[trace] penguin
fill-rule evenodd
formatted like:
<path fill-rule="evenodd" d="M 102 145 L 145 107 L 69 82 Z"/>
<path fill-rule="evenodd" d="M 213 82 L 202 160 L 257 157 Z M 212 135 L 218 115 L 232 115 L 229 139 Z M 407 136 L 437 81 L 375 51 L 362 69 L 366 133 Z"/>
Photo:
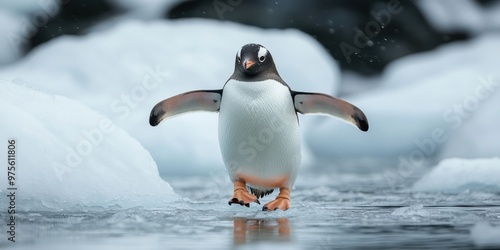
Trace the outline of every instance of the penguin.
<path fill-rule="evenodd" d="M 280 189 L 276 198 L 263 206 L 262 211 L 286 210 L 290 208 L 290 193 L 296 179 L 301 162 L 301 141 L 298 114 L 316 114 L 336 117 L 365 131 L 369 128 L 367 117 L 359 108 L 345 101 L 322 93 L 293 91 L 279 75 L 271 53 L 261 44 L 246 44 L 236 53 L 234 72 L 220 90 L 194 90 L 171 97 L 156 104 L 151 111 L 149 121 L 151 126 L 157 126 L 163 119 L 194 111 L 218 112 L 218 136 L 220 149 L 225 167 L 234 186 L 233 196 L 228 203 L 249 207 L 252 201 L 260 205 L 259 199 L 272 193 L 276 189 Z"/>

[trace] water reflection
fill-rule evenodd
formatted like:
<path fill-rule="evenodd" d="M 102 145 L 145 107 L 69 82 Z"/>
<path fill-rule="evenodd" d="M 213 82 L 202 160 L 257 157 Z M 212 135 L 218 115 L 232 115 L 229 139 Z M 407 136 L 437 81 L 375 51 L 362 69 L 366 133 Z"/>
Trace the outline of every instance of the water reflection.
<path fill-rule="evenodd" d="M 234 218 L 233 243 L 237 245 L 248 243 L 267 242 L 286 242 L 290 241 L 290 235 L 291 229 L 288 218 L 268 219 L 258 219 L 238 218 Z"/>

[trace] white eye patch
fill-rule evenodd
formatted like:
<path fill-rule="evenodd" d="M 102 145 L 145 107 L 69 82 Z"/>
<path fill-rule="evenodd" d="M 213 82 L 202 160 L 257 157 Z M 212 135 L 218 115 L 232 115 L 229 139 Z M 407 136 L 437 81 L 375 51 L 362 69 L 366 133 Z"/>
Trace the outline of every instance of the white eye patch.
<path fill-rule="evenodd" d="M 241 48 L 237 53 L 237 57 L 240 58 L 241 58 Z"/>
<path fill-rule="evenodd" d="M 266 56 L 267 52 L 267 49 L 263 47 L 260 47 L 258 53 L 258 58 L 261 58 L 262 56 Z"/>

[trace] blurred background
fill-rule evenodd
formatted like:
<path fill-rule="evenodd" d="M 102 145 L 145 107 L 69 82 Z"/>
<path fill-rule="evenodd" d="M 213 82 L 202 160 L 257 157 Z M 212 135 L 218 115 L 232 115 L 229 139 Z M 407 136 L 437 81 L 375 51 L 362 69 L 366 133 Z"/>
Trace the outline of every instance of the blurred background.
<path fill-rule="evenodd" d="M 290 1 L 200 0 L 186 1 L 164 0 L 116 0 L 98 1 L 77 0 L 1 1 L 0 9 L 0 78 L 72 98 L 107 116 L 139 141 L 152 155 L 162 175 L 197 173 L 223 169 L 217 145 L 216 114 L 194 114 L 167 121 L 157 128 L 148 127 L 147 121 L 150 109 L 155 103 L 180 92 L 198 88 L 221 88 L 233 70 L 234 53 L 245 43 L 256 42 L 268 47 L 276 59 L 279 72 L 292 89 L 324 92 L 347 99 L 365 111 L 370 122 L 370 130 L 367 134 L 332 119 L 320 117 L 301 117 L 304 141 L 304 165 L 318 166 L 326 164 L 348 169 L 352 166 L 427 166 L 449 157 L 494 157 L 500 155 L 500 134 L 496 128 L 500 115 L 496 108 L 500 103 L 498 68 L 500 33 L 500 1 L 490 0 L 396 1 Z"/>

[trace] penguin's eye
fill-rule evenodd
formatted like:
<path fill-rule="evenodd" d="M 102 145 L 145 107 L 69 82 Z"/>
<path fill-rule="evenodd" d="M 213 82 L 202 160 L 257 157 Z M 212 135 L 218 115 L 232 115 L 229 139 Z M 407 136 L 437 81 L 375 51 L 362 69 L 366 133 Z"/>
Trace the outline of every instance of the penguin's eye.
<path fill-rule="evenodd" d="M 262 62 L 266 59 L 266 55 L 268 52 L 266 48 L 262 47 L 260 47 L 257 54 L 258 57 L 260 62 Z"/>

